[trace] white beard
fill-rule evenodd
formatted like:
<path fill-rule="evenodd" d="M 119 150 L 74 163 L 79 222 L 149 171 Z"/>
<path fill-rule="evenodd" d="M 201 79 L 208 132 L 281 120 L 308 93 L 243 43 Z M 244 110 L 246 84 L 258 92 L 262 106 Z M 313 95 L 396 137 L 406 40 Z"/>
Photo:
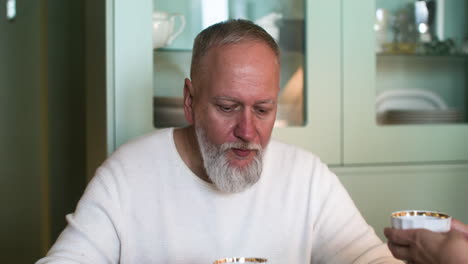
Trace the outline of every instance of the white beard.
<path fill-rule="evenodd" d="M 195 130 L 203 161 L 206 172 L 209 178 L 212 182 L 221 192 L 234 193 L 243 191 L 256 183 L 260 178 L 263 166 L 262 159 L 263 151 L 261 145 L 252 143 L 236 142 L 225 143 L 218 147 L 209 141 L 204 130 L 200 127 L 195 126 Z M 239 148 L 243 149 L 256 150 L 256 154 L 252 162 L 243 168 L 235 167 L 230 166 L 229 161 L 226 157 L 227 152 L 232 148 Z"/>

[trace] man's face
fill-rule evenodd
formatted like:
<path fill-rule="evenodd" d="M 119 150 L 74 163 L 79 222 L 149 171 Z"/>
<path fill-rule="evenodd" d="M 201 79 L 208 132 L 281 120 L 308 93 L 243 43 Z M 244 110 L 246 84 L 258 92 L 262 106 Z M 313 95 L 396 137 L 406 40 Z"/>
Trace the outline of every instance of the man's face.
<path fill-rule="evenodd" d="M 226 165 L 239 171 L 246 169 L 254 163 L 256 159 L 261 158 L 261 149 L 266 147 L 270 139 L 273 126 L 276 118 L 277 100 L 279 89 L 279 65 L 276 57 L 272 50 L 265 44 L 260 42 L 249 42 L 238 44 L 231 44 L 213 48 L 203 57 L 202 62 L 203 67 L 193 81 L 186 80 L 185 87 L 185 100 L 189 99 L 187 95 L 189 92 L 192 96 L 191 103 L 186 104 L 186 116 L 189 122 L 194 125 L 198 132 L 203 131 L 206 143 L 214 147 L 219 151 L 224 143 L 229 146 L 218 154 L 224 156 Z"/>

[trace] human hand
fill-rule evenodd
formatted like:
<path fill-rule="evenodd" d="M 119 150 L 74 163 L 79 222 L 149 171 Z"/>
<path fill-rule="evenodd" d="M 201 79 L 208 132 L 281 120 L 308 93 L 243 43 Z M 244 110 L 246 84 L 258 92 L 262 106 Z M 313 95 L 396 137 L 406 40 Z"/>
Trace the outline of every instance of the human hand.
<path fill-rule="evenodd" d="M 467 239 L 468 239 L 468 225 L 464 224 L 460 221 L 456 219 L 452 218 L 451 224 L 451 228 L 452 230 L 456 230 L 464 234 Z"/>
<path fill-rule="evenodd" d="M 449 232 L 445 233 L 438 233 L 423 229 L 397 230 L 399 229 L 385 228 L 384 233 L 388 240 L 388 246 L 393 255 L 399 259 L 408 261 L 408 263 L 417 263 L 433 264 L 442 263 L 446 264 L 457 263 L 468 263 L 468 239 L 465 234 L 454 228 Z M 456 228 L 463 227 L 467 225 L 459 226 L 455 223 Z"/>

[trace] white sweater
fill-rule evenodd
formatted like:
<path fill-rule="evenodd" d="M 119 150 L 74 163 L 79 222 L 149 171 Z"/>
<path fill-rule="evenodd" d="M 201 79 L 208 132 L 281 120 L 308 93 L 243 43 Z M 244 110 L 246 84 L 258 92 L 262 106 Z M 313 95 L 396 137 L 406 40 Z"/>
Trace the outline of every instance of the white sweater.
<path fill-rule="evenodd" d="M 68 225 L 45 257 L 36 263 L 118 263 L 211 264 L 214 260 L 226 257 L 256 257 L 267 258 L 270 264 L 331 263 L 398 263 L 374 233 L 373 229 L 365 222 L 336 176 L 316 157 L 306 151 L 272 140 L 265 153 L 261 179 L 251 189 L 235 194 L 220 193 L 213 185 L 201 180 L 188 169 L 177 152 L 173 138 L 173 129 L 163 129 L 155 132 L 125 145 L 115 152 L 98 170 L 95 176 L 89 184 L 74 213 L 67 216 Z"/>

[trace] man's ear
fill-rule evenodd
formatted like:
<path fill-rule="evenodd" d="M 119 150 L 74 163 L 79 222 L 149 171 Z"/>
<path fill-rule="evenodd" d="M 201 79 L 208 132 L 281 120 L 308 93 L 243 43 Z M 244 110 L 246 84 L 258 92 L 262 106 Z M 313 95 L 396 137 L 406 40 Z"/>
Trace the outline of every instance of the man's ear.
<path fill-rule="evenodd" d="M 187 78 L 185 78 L 184 83 L 184 98 L 183 102 L 184 106 L 184 111 L 185 117 L 189 124 L 192 125 L 194 120 L 193 109 L 193 94 L 194 90 L 191 81 Z"/>

